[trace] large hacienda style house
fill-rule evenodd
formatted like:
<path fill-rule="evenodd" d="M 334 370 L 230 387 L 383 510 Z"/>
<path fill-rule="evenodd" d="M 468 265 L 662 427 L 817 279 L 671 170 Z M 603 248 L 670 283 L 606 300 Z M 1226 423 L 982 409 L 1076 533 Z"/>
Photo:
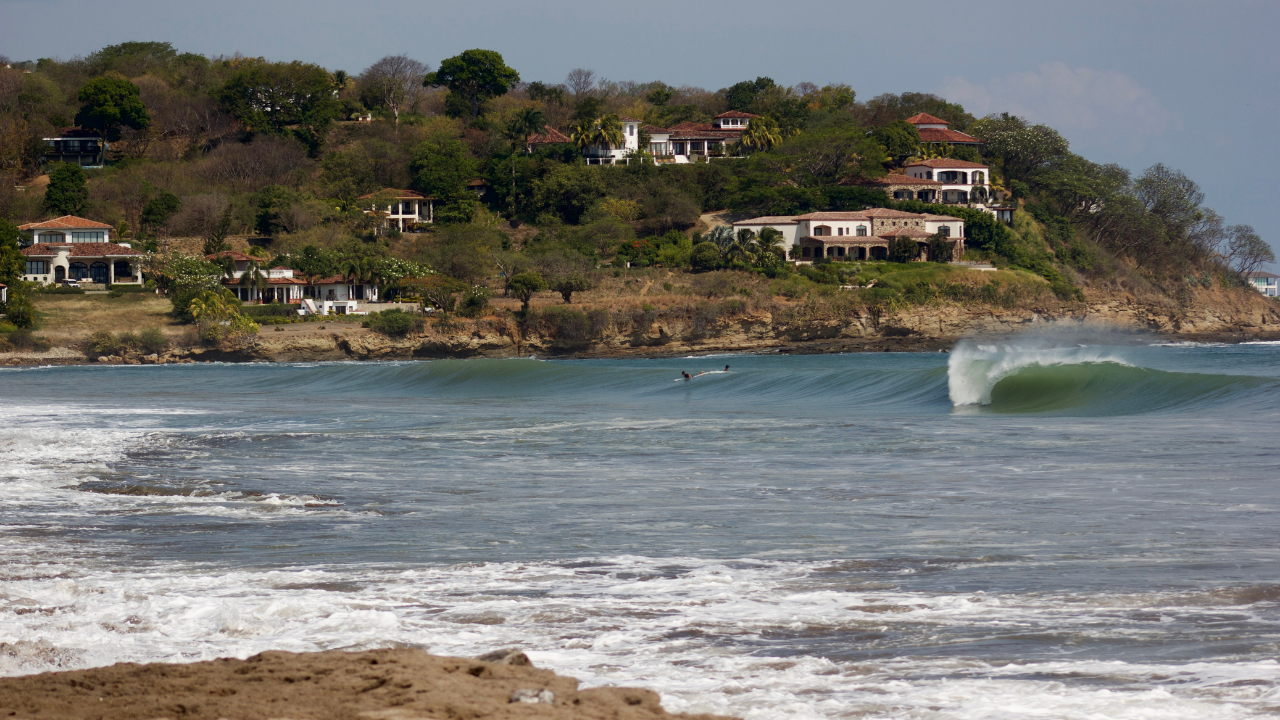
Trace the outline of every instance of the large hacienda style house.
<path fill-rule="evenodd" d="M 359 302 L 377 302 L 379 294 L 377 286 L 371 283 L 356 281 L 340 275 L 325 277 L 303 277 L 294 269 L 282 266 L 267 269 L 259 267 L 260 259 L 233 250 L 206 256 L 209 261 L 230 261 L 234 265 L 222 284 L 243 302 L 300 304 L 305 300 L 312 300 L 313 304 L 324 309 L 322 314 L 333 312 L 344 314 L 357 311 Z"/>
<path fill-rule="evenodd" d="M 936 259 L 942 261 L 957 261 L 964 252 L 964 221 L 959 218 L 941 215 L 912 213 L 881 208 L 852 212 L 817 212 L 795 216 L 766 216 L 737 222 L 733 225 L 736 230 L 749 229 L 757 233 L 767 227 L 782 233 L 784 247 L 791 258 L 802 263 L 824 258 L 843 261 L 888 259 L 889 247 L 897 238 L 906 237 L 917 242 L 917 260 L 929 260 L 929 239 L 935 235 L 952 238 L 952 258 Z"/>
<path fill-rule="evenodd" d="M 112 226 L 75 216 L 64 216 L 50 220 L 18 226 L 25 236 L 21 251 L 25 258 L 24 280 L 44 284 L 57 283 L 72 280 L 104 285 L 121 284 L 143 284 L 141 262 L 145 254 L 132 248 L 128 244 L 110 242 Z"/>

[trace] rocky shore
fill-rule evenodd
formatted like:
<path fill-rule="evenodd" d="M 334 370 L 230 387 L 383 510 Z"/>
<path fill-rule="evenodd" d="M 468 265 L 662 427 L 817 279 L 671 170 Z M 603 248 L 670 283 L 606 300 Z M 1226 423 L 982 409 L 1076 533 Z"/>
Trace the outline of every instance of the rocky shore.
<path fill-rule="evenodd" d="M 964 337 L 1003 337 L 1064 321 L 1108 326 L 1154 340 L 1205 342 L 1236 342 L 1280 339 L 1280 304 L 1252 293 L 1206 291 L 1184 306 L 1140 301 L 1128 296 L 1097 296 L 1086 302 L 1048 304 L 1032 308 L 1003 309 L 990 306 L 946 304 L 919 306 L 877 316 L 865 311 L 844 317 L 778 320 L 767 312 L 724 319 L 710 327 L 666 318 L 638 331 L 602 333 L 591 339 L 573 339 L 527 332 L 507 316 L 469 320 L 454 318 L 446 324 L 431 322 L 422 333 L 396 338 L 374 333 L 353 323 L 300 324 L 264 329 L 261 334 L 241 346 L 174 348 L 163 354 L 88 358 L 70 348 L 55 348 L 44 353 L 0 353 L 0 364 L 23 365 L 102 363 L 281 362 L 536 357 L 586 358 L 659 357 L 721 352 L 812 353 L 900 351 L 934 352 L 947 350 Z"/>
<path fill-rule="evenodd" d="M 48 719 L 154 720 L 173 718 L 234 718 L 238 720 L 426 720 L 539 718 L 549 720 L 733 720 L 722 716 L 667 713 L 653 691 L 633 688 L 598 688 L 579 691 L 577 680 L 534 667 L 525 654 L 515 650 L 500 651 L 475 659 L 434 656 L 418 650 L 389 649 L 360 652 L 331 651 L 312 653 L 266 652 L 244 660 L 225 659 L 187 664 L 146 664 L 122 663 L 102 668 L 0 679 L 0 717 Z"/>

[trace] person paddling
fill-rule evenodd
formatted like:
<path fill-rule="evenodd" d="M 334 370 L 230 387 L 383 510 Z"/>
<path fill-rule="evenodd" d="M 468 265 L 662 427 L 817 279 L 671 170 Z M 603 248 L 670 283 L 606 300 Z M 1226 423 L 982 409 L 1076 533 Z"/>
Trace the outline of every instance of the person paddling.
<path fill-rule="evenodd" d="M 728 372 L 730 367 L 727 363 L 724 369 L 724 372 Z"/>
<path fill-rule="evenodd" d="M 691 379 L 691 375 L 685 371 L 682 370 L 681 373 L 683 377 L 686 381 L 690 379 Z"/>

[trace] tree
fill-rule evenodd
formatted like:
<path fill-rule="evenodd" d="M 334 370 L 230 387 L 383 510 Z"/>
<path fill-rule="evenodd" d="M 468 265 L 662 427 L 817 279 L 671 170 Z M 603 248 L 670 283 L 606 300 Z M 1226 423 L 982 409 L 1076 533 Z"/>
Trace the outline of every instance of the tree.
<path fill-rule="evenodd" d="M 478 169 L 467 145 L 462 140 L 442 132 L 434 135 L 417 146 L 409 166 L 413 188 L 447 203 L 462 193 L 467 193 L 467 182 L 476 177 Z"/>
<path fill-rule="evenodd" d="M 888 258 L 891 262 L 900 263 L 907 263 L 915 260 L 918 254 L 918 247 L 917 243 L 913 238 L 907 237 L 897 237 L 890 244 L 888 251 Z"/>
<path fill-rule="evenodd" d="M 202 254 L 206 256 L 213 255 L 227 251 L 230 247 L 226 240 L 232 225 L 232 205 L 228 204 L 222 215 L 211 228 L 203 243 Z"/>
<path fill-rule="evenodd" d="M 531 108 L 522 108 L 514 113 L 506 128 L 506 135 L 513 143 L 513 155 L 516 151 L 517 146 L 521 152 L 528 146 L 528 138 L 532 135 L 544 133 L 547 123 L 545 115 L 539 110 Z M 520 141 L 518 145 L 514 141 L 518 139 Z"/>
<path fill-rule="evenodd" d="M 912 124 L 900 120 L 877 128 L 871 132 L 871 136 L 884 147 L 889 156 L 897 160 L 907 157 L 916 152 L 921 143 L 918 129 Z"/>
<path fill-rule="evenodd" d="M 575 68 L 568 73 L 565 81 L 565 85 L 574 96 L 575 100 L 579 100 L 592 93 L 596 85 L 596 73 L 592 70 L 581 68 Z"/>
<path fill-rule="evenodd" d="M 68 163 L 58 163 L 53 166 L 49 173 L 49 184 L 46 189 L 44 201 L 45 210 L 58 215 L 74 215 L 84 207 L 88 198 L 87 184 L 84 172 L 79 165 Z"/>
<path fill-rule="evenodd" d="M 144 207 L 141 214 L 141 222 L 144 227 L 149 228 L 153 231 L 166 225 L 170 218 L 181 208 L 181 199 L 173 193 L 168 191 L 162 191 L 159 195 L 149 200 Z"/>
<path fill-rule="evenodd" d="M 427 74 L 423 82 L 423 86 L 443 86 L 448 88 L 451 94 L 460 98 L 473 121 L 481 115 L 483 104 L 489 99 L 505 94 L 519 79 L 519 72 L 505 65 L 501 54 L 495 51 L 479 49 L 472 49 L 443 61 L 437 71 Z"/>
<path fill-rule="evenodd" d="M 704 272 L 713 270 L 719 267 L 721 255 L 720 249 L 714 242 L 701 242 L 694 246 L 690 261 L 693 272 Z"/>
<path fill-rule="evenodd" d="M 936 233 L 930 237 L 928 245 L 928 259 L 933 262 L 942 263 L 948 263 L 953 259 L 954 251 L 954 245 L 950 238 L 940 233 Z"/>
<path fill-rule="evenodd" d="M 620 119 L 617 115 L 611 114 L 576 124 L 572 130 L 570 137 L 579 149 L 584 150 L 590 147 L 602 147 L 606 149 L 623 145 L 625 140 Z"/>
<path fill-rule="evenodd" d="M 745 81 L 737 83 L 726 90 L 721 91 L 725 96 L 729 109 L 747 112 L 753 111 L 756 106 L 756 101 L 763 92 L 777 85 L 770 77 L 758 77 L 753 81 Z"/>
<path fill-rule="evenodd" d="M 540 81 L 535 81 L 530 83 L 526 87 L 526 91 L 530 99 L 548 104 L 566 105 L 565 88 L 558 85 L 553 85 L 549 86 Z"/>
<path fill-rule="evenodd" d="M 25 268 L 25 258 L 20 251 L 21 233 L 15 225 L 0 217 L 0 282 L 10 287 L 11 294 L 15 289 L 16 283 L 23 277 Z"/>
<path fill-rule="evenodd" d="M 141 99 L 140 88 L 127 80 L 117 77 L 98 77 L 86 83 L 79 91 L 79 99 L 82 105 L 75 117 L 76 124 L 84 128 L 96 130 L 109 141 L 119 141 L 121 127 L 128 127 L 137 130 L 144 130 L 150 126 L 151 118 Z"/>
<path fill-rule="evenodd" d="M 289 210 L 293 202 L 293 196 L 287 188 L 275 184 L 264 188 L 256 195 L 255 200 L 258 209 L 255 216 L 255 228 L 258 233 L 269 236 L 273 236 L 284 230 L 284 213 Z"/>
<path fill-rule="evenodd" d="M 772 117 L 762 116 L 750 120 L 748 125 L 741 135 L 740 142 L 746 147 L 756 150 L 766 151 L 781 143 L 783 138 L 777 123 Z"/>
<path fill-rule="evenodd" d="M 566 304 L 570 304 L 572 295 L 575 292 L 590 290 L 594 287 L 593 283 L 587 278 L 578 274 L 574 274 L 558 278 L 549 283 L 549 289 L 560 294 Z"/>
<path fill-rule="evenodd" d="M 340 103 L 336 96 L 330 75 L 321 67 L 296 61 L 289 63 L 271 63 L 254 61 L 233 72 L 221 89 L 212 94 L 226 111 L 253 132 L 295 136 L 316 153 L 330 125 L 340 111 Z"/>
<path fill-rule="evenodd" d="M 1044 125 L 1031 125 L 1021 118 L 1006 113 L 1001 115 L 991 115 L 974 123 L 971 130 L 974 135 L 986 143 L 986 151 L 1003 159 L 1006 173 L 1019 178 L 1027 178 L 1052 162 L 1067 155 L 1070 144 L 1056 130 Z"/>
<path fill-rule="evenodd" d="M 423 80 L 429 71 L 429 66 L 402 54 L 385 57 L 374 63 L 360 75 L 359 83 L 361 87 L 360 98 L 366 107 L 383 107 L 391 111 L 397 124 L 399 120 L 401 111 L 412 107 L 423 91 Z"/>
<path fill-rule="evenodd" d="M 547 289 L 548 285 L 539 272 L 529 271 L 516 274 L 511 278 L 508 286 L 512 294 L 522 302 L 522 313 L 528 314 L 530 301 L 536 293 Z"/>
<path fill-rule="evenodd" d="M 269 287 L 269 280 L 267 274 L 262 268 L 260 264 L 257 260 L 251 260 L 246 263 L 246 268 L 239 280 L 239 285 L 248 288 L 252 290 L 256 289 L 259 297 L 261 299 L 263 291 Z M 193 317 L 197 317 L 193 311 Z"/>

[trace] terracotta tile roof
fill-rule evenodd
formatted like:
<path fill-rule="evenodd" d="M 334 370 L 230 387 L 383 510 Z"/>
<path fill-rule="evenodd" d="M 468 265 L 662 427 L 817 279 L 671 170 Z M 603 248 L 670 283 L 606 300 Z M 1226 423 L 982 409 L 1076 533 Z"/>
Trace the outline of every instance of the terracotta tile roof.
<path fill-rule="evenodd" d="M 920 218 L 927 222 L 964 222 L 963 218 L 952 216 L 929 214 L 925 214 Z"/>
<path fill-rule="evenodd" d="M 416 191 L 391 188 L 387 188 L 380 191 L 361 196 L 356 199 L 369 199 L 381 194 L 393 194 L 394 199 L 433 199 Z"/>
<path fill-rule="evenodd" d="M 764 216 L 745 220 L 732 223 L 736 226 L 741 225 L 764 225 L 787 224 L 796 224 L 798 221 L 795 216 Z"/>
<path fill-rule="evenodd" d="M 655 133 L 660 134 L 666 134 L 670 132 L 670 130 L 656 126 L 647 124 L 641 125 L 641 129 L 645 130 L 653 134 Z"/>
<path fill-rule="evenodd" d="M 80 229 L 89 228 L 111 230 L 113 226 L 76 216 L 68 215 L 45 221 L 20 225 L 18 230 L 43 229 Z"/>
<path fill-rule="evenodd" d="M 284 266 L 278 266 L 270 268 L 270 270 L 274 271 L 279 270 L 292 270 L 294 269 Z"/>
<path fill-rule="evenodd" d="M 883 177 L 870 179 L 868 182 L 873 184 L 890 185 L 941 185 L 939 181 L 922 178 L 918 178 L 900 174 L 891 174 Z"/>
<path fill-rule="evenodd" d="M 797 216 L 797 220 L 822 221 L 845 221 L 870 220 L 872 216 L 867 211 L 827 211 L 823 212 L 815 212 L 803 215 Z"/>
<path fill-rule="evenodd" d="M 923 142 L 938 143 L 943 142 L 961 144 L 981 144 L 983 142 L 974 137 L 958 131 L 947 129 L 937 129 L 921 128 L 918 132 Z"/>
<path fill-rule="evenodd" d="M 900 227 L 882 231 L 877 235 L 884 238 L 897 237 L 904 237 L 927 238 L 932 236 L 932 234 L 920 228 L 912 227 Z"/>
<path fill-rule="evenodd" d="M 722 129 L 706 123 L 684 122 L 668 128 L 672 139 L 708 139 L 719 140 L 739 137 L 743 131 L 739 129 Z"/>
<path fill-rule="evenodd" d="M 906 119 L 905 122 L 912 124 L 936 124 L 949 125 L 948 121 L 942 119 L 927 113 L 922 112 Z"/>
<path fill-rule="evenodd" d="M 730 110 L 715 116 L 715 119 L 728 118 L 744 118 L 748 119 L 757 118 L 760 116 L 753 114 L 734 110 Z"/>
<path fill-rule="evenodd" d="M 334 275 L 328 277 L 311 279 L 304 284 L 316 285 L 327 284 L 349 284 L 347 277 L 340 275 Z"/>
<path fill-rule="evenodd" d="M 305 285 L 309 283 L 299 278 L 267 278 L 267 285 Z M 241 281 L 240 278 L 223 278 L 222 283 L 227 286 L 239 286 Z"/>
<path fill-rule="evenodd" d="M 545 144 L 554 144 L 569 143 L 573 141 L 570 138 L 561 132 L 552 127 L 547 126 L 544 133 L 529 136 L 528 144 L 532 145 Z"/>
<path fill-rule="evenodd" d="M 468 181 L 467 183 L 468 187 L 482 187 L 486 185 L 486 181 L 483 179 L 477 178 Z"/>
<path fill-rule="evenodd" d="M 989 167 L 982 164 L 950 158 L 938 158 L 910 163 L 905 167 L 927 167 L 937 169 L 978 169 L 985 170 Z"/>
<path fill-rule="evenodd" d="M 21 250 L 23 255 L 36 257 L 55 256 L 66 249 L 70 250 L 69 257 L 123 257 L 144 256 L 145 253 L 114 243 L 59 243 L 57 244 L 34 244 Z"/>
<path fill-rule="evenodd" d="M 862 212 L 869 217 L 883 219 L 921 219 L 922 215 L 914 213 L 883 208 L 874 208 Z"/>

